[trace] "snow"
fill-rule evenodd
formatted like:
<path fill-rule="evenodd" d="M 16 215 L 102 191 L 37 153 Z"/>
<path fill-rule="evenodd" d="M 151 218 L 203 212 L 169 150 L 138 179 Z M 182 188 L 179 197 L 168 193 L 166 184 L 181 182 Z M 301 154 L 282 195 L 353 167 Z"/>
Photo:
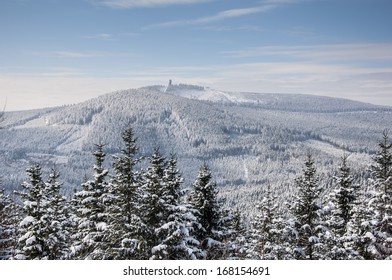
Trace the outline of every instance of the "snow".
<path fill-rule="evenodd" d="M 99 222 L 101 223 L 97 223 L 96 228 L 98 231 L 103 231 L 107 229 L 107 224 L 104 222 Z"/>
<path fill-rule="evenodd" d="M 203 240 L 203 246 L 207 246 L 205 247 L 209 248 L 217 246 L 221 246 L 222 244 L 222 243 L 218 241 L 211 238 L 207 238 L 204 242 Z"/>
<path fill-rule="evenodd" d="M 245 180 L 248 180 L 249 178 L 249 170 L 246 164 L 246 160 L 244 159 L 243 161 L 244 175 Z"/>
<path fill-rule="evenodd" d="M 20 237 L 18 241 L 21 242 L 22 242 L 30 238 L 33 234 L 31 231 L 27 231 L 25 234 Z"/>
<path fill-rule="evenodd" d="M 174 224 L 175 226 L 175 222 L 169 222 L 164 224 L 159 228 L 165 230 L 170 229 Z"/>
<path fill-rule="evenodd" d="M 307 140 L 306 142 L 307 146 L 308 146 L 314 149 L 317 149 L 326 153 L 333 156 L 340 157 L 345 153 L 348 153 L 344 149 L 338 148 L 329 143 L 320 141 L 318 140 Z"/>
<path fill-rule="evenodd" d="M 308 241 L 310 242 L 308 243 L 315 244 L 319 242 L 319 238 L 315 236 L 310 236 Z"/>
<path fill-rule="evenodd" d="M 370 232 L 366 232 L 365 237 L 366 238 L 370 239 L 372 242 L 373 243 L 375 243 L 377 240 L 375 236 Z"/>
<path fill-rule="evenodd" d="M 47 121 L 45 117 L 38 117 L 26 122 L 26 123 L 13 127 L 16 129 L 26 129 L 38 128 L 47 126 Z"/>
<path fill-rule="evenodd" d="M 31 216 L 27 216 L 20 222 L 19 226 L 21 227 L 25 227 L 35 222 L 37 220 L 33 217 Z"/>
<path fill-rule="evenodd" d="M 28 208 L 32 208 L 36 206 L 37 206 L 37 202 L 33 201 L 24 201 L 24 206 Z"/>
<path fill-rule="evenodd" d="M 27 239 L 25 244 L 28 246 L 34 244 L 36 241 L 36 236 L 31 236 L 31 237 Z"/>
<path fill-rule="evenodd" d="M 188 98 L 193 99 L 209 101 L 217 102 L 232 103 L 243 103 L 256 102 L 250 99 L 244 98 L 243 94 L 239 93 L 219 91 L 219 90 L 212 89 L 208 87 L 197 86 L 191 85 L 180 84 L 178 85 L 172 85 L 167 87 L 164 91 L 166 93 Z"/>
<path fill-rule="evenodd" d="M 154 246 L 151 250 L 152 254 L 155 254 L 162 251 L 166 251 L 167 247 L 168 246 L 164 244 L 160 244 L 156 246 Z"/>
<path fill-rule="evenodd" d="M 88 204 L 96 201 L 97 199 L 93 197 L 88 197 L 82 200 L 82 204 Z"/>
<path fill-rule="evenodd" d="M 92 163 L 91 148 L 100 139 L 107 144 L 107 155 L 115 154 L 121 145 L 121 127 L 125 127 L 131 123 L 143 155 L 148 155 L 157 145 L 165 152 L 175 151 L 181 164 L 181 171 L 185 179 L 185 185 L 189 186 L 202 162 L 206 160 L 213 166 L 214 175 L 219 187 L 223 186 L 221 196 L 227 199 L 229 205 L 238 206 L 247 213 L 254 212 L 253 198 L 258 196 L 261 187 L 268 182 L 279 192 L 279 200 L 284 201 L 292 191 L 290 184 L 295 174 L 300 172 L 304 155 L 311 149 L 316 158 L 323 156 L 317 167 L 321 174 L 333 169 L 345 150 L 329 143 L 319 140 L 318 136 L 346 144 L 352 151 L 362 147 L 365 153 L 350 153 L 350 166 L 355 170 L 365 162 L 369 162 L 366 150 L 373 151 L 380 132 L 386 127 L 392 127 L 391 111 L 371 105 L 319 97 L 225 92 L 206 87 L 183 85 L 173 85 L 165 94 L 161 93 L 166 87 L 120 91 L 78 104 L 44 111 L 8 113 L 0 143 L 0 152 L 3 156 L 0 161 L 5 186 L 16 189 L 25 178 L 24 169 L 31 162 L 44 162 L 48 167 L 57 162 L 64 184 L 63 191 L 67 196 L 80 187 L 74 184 L 87 176 Z M 363 112 L 368 107 L 379 114 Z M 324 113 L 339 111 L 341 115 Z M 53 156 L 48 155 L 48 151 L 53 152 Z"/>

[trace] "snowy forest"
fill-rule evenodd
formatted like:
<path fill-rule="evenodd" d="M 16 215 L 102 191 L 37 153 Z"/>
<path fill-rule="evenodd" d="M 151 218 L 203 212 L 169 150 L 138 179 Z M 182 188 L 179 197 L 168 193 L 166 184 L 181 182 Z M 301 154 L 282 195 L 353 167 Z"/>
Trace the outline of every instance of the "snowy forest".
<path fill-rule="evenodd" d="M 4 191 L 0 192 L 0 259 L 24 260 L 37 259 L 60 260 L 68 259 L 79 260 L 142 260 L 253 259 L 286 260 L 290 259 L 309 260 L 317 259 L 324 260 L 371 260 L 392 259 L 392 146 L 387 129 L 381 134 L 378 149 L 372 157 L 371 170 L 353 172 L 347 160 L 348 154 L 343 155 L 336 175 L 331 178 L 325 178 L 318 172 L 315 155 L 309 153 L 303 160 L 302 170 L 291 183 L 294 190 L 283 205 L 269 185 L 264 186 L 254 215 L 246 220 L 241 209 L 227 209 L 217 187 L 216 180 L 210 169 L 207 161 L 202 164 L 190 187 L 185 186 L 175 154 L 164 155 L 157 147 L 150 156 L 139 156 L 138 151 L 144 142 L 138 142 L 132 127 L 121 132 L 122 146 L 119 152 L 109 158 L 112 167 L 106 168 L 104 163 L 107 158 L 106 144 L 96 143 L 92 153 L 95 163 L 86 173 L 83 183 L 68 199 L 61 194 L 61 170 L 52 169 L 48 174 L 44 174 L 39 164 L 31 165 L 26 172 L 29 178 L 15 196 Z M 325 181 L 332 181 L 332 188 L 325 188 Z M 146 163 L 139 168 L 141 162 Z"/>

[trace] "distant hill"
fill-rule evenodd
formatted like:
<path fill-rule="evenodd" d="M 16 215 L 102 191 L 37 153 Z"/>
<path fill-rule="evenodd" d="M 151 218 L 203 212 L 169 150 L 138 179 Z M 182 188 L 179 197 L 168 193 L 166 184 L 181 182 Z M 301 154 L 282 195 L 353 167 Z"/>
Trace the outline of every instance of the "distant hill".
<path fill-rule="evenodd" d="M 373 105 L 342 99 L 304 95 L 262 94 L 256 93 L 224 92 L 193 85 L 172 85 L 167 86 L 154 86 L 115 92 L 75 105 L 20 112 L 6 112 L 0 136 L 0 168 L 4 186 L 8 189 L 16 189 L 26 178 L 25 169 L 34 162 L 39 162 L 47 168 L 57 165 L 64 183 L 64 193 L 70 194 L 73 190 L 79 188 L 83 180 L 91 174 L 93 159 L 91 153 L 94 143 L 102 142 L 106 144 L 107 163 L 110 167 L 111 155 L 117 153 L 121 143 L 121 133 L 127 126 L 132 126 L 137 136 L 140 156 L 148 157 L 156 146 L 167 156 L 172 152 L 177 154 L 181 171 L 185 179 L 185 187 L 189 186 L 194 180 L 200 165 L 205 161 L 210 165 L 215 179 L 221 188 L 221 195 L 227 198 L 228 204 L 246 207 L 250 212 L 267 183 L 271 184 L 282 199 L 292 193 L 292 182 L 302 168 L 305 155 L 310 152 L 315 156 L 319 173 L 329 173 L 336 169 L 341 156 L 345 153 L 350 154 L 349 161 L 353 168 L 364 170 L 370 161 L 370 156 L 377 148 L 377 143 L 384 129 L 392 127 L 392 108 Z"/>

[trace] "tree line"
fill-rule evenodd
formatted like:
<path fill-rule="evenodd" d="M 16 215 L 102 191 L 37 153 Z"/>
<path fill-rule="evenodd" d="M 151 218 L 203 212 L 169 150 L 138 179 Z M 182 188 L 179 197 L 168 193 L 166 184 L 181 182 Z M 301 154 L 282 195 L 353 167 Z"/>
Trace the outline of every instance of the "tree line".
<path fill-rule="evenodd" d="M 90 179 L 85 179 L 80 190 L 75 192 L 68 200 L 60 194 L 61 185 L 59 170 L 52 169 L 47 179 L 44 179 L 40 165 L 36 163 L 27 170 L 29 181 L 22 184 L 22 191 L 17 193 L 22 203 L 17 203 L 1 190 L 0 195 L 0 259 L 42 259 L 55 260 L 59 259 L 148 260 L 181 259 L 185 260 L 210 259 L 392 259 L 392 145 L 385 130 L 379 145 L 379 149 L 373 160 L 371 176 L 359 185 L 354 182 L 353 173 L 348 164 L 346 154 L 342 159 L 333 189 L 326 194 L 318 176 L 314 158 L 309 154 L 305 161 L 302 174 L 295 179 L 296 192 L 286 205 L 278 205 L 278 200 L 269 186 L 265 189 L 263 198 L 258 204 L 258 214 L 251 218 L 250 223 L 245 224 L 240 210 L 226 210 L 218 196 L 218 189 L 213 180 L 211 171 L 206 163 L 201 166 L 197 176 L 189 191 L 185 190 L 175 154 L 165 158 L 157 148 L 148 159 L 148 166 L 143 169 L 135 167 L 144 159 L 137 156 L 138 149 L 133 129 L 128 127 L 122 134 L 123 145 L 118 154 L 112 156 L 111 170 L 104 167 L 106 156 L 103 143 L 96 144 L 93 154 L 95 161 Z"/>

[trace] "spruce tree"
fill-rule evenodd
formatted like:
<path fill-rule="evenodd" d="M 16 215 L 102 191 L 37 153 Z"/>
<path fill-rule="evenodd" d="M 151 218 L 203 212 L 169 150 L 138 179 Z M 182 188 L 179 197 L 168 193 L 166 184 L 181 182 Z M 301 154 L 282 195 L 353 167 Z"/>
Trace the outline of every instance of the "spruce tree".
<path fill-rule="evenodd" d="M 146 257 L 151 258 L 152 248 L 158 244 L 159 244 L 159 239 L 156 233 L 156 231 L 162 224 L 165 213 L 165 202 L 163 198 L 164 194 L 163 177 L 166 163 L 164 157 L 160 153 L 159 149 L 157 147 L 149 160 L 149 165 L 143 177 L 143 184 L 142 188 L 144 193 L 143 198 L 143 203 L 141 207 L 143 214 L 143 220 L 147 227 L 146 243 L 148 254 Z"/>
<path fill-rule="evenodd" d="M 273 233 L 271 232 L 275 211 L 277 210 L 277 206 L 275 204 L 272 196 L 271 189 L 270 185 L 268 185 L 266 195 L 258 205 L 257 208 L 259 212 L 255 219 L 253 223 L 253 227 L 254 231 L 256 248 L 257 255 L 262 259 L 266 259 L 266 256 L 269 252 L 267 243 L 270 241 Z"/>
<path fill-rule="evenodd" d="M 323 257 L 319 254 L 323 249 L 323 242 L 321 237 L 324 230 L 320 215 L 320 210 L 321 208 L 319 204 L 321 189 L 319 185 L 319 181 L 316 175 L 316 169 L 314 165 L 314 161 L 312 156 L 308 155 L 305 163 L 305 167 L 303 171 L 303 175 L 299 177 L 295 180 L 298 189 L 298 193 L 295 198 L 293 210 L 293 225 L 296 231 L 297 236 L 296 241 L 294 244 L 293 252 L 296 259 L 319 259 Z"/>
<path fill-rule="evenodd" d="M 349 241 L 350 237 L 348 231 L 349 222 L 352 220 L 353 214 L 353 210 L 356 200 L 356 188 L 353 183 L 353 178 L 350 169 L 347 165 L 347 156 L 344 154 L 339 170 L 339 175 L 336 179 L 337 183 L 329 198 L 329 202 L 331 210 L 330 217 L 327 223 L 331 233 L 331 235 L 328 242 L 329 246 L 327 254 L 327 258 L 336 259 L 347 259 L 349 254 L 353 255 L 355 253 L 349 251 L 353 248 L 346 248 L 345 244 Z"/>
<path fill-rule="evenodd" d="M 231 259 L 235 260 L 240 259 L 250 259 L 257 258 L 253 253 L 252 238 L 251 234 L 248 230 L 245 224 L 241 211 L 237 208 L 230 214 L 227 226 L 229 235 L 225 242 L 226 249 L 227 259 Z"/>
<path fill-rule="evenodd" d="M 373 207 L 374 211 L 373 227 L 372 234 L 375 240 L 373 255 L 375 259 L 392 259 L 392 142 L 389 140 L 388 131 L 383 131 L 383 138 L 379 144 L 379 150 L 373 159 L 375 163 L 373 167 L 373 186 L 375 190 L 371 205 Z"/>
<path fill-rule="evenodd" d="M 0 188 L 0 260 L 10 259 L 14 254 L 17 243 L 17 234 L 18 224 L 20 220 L 20 207 L 12 200 L 10 196 L 5 194 L 5 190 Z"/>
<path fill-rule="evenodd" d="M 253 249 L 256 257 L 260 259 L 269 259 L 274 260 L 287 258 L 286 253 L 285 241 L 283 239 L 285 227 L 279 213 L 278 206 L 276 203 L 276 197 L 272 193 L 270 185 L 268 185 L 266 193 L 264 197 L 257 207 L 259 211 L 252 224 L 253 230 L 253 241 L 255 248 Z"/>
<path fill-rule="evenodd" d="M 140 175 L 135 170 L 135 165 L 141 160 L 136 158 L 137 149 L 136 140 L 132 128 L 128 128 L 122 134 L 124 146 L 121 150 L 121 155 L 117 156 L 113 156 L 113 167 L 114 175 L 109 185 L 110 193 L 110 198 L 108 202 L 109 220 L 108 234 L 107 238 L 110 245 L 110 254 L 113 259 L 141 259 L 146 258 L 145 245 L 146 247 L 146 235 L 147 229 L 141 217 L 142 213 L 141 208 L 141 201 L 142 199 Z"/>
<path fill-rule="evenodd" d="M 217 198 L 217 193 L 216 184 L 212 180 L 212 175 L 207 164 L 205 162 L 201 167 L 196 180 L 193 185 L 193 188 L 188 197 L 189 202 L 197 212 L 196 217 L 201 226 L 195 233 L 195 237 L 201 242 L 202 249 L 207 252 L 206 258 L 211 259 L 221 258 L 223 249 L 223 242 L 222 232 L 219 230 L 222 223 L 221 216 L 221 206 Z"/>
<path fill-rule="evenodd" d="M 24 192 L 20 192 L 18 193 L 23 201 L 24 206 L 23 209 L 23 220 L 19 223 L 18 240 L 18 248 L 16 251 L 15 259 L 26 259 L 30 260 L 39 259 L 47 259 L 50 252 L 49 251 L 46 243 L 47 233 L 45 230 L 49 222 L 46 213 L 47 199 L 45 191 L 46 187 L 42 179 L 41 167 L 37 164 L 27 169 L 27 173 L 30 178 L 30 182 L 24 182 L 22 185 Z"/>
<path fill-rule="evenodd" d="M 103 151 L 103 144 L 96 144 L 96 150 L 93 154 L 95 158 L 94 173 L 94 179 L 82 184 L 82 190 L 78 192 L 74 195 L 74 202 L 76 205 L 76 212 L 77 217 L 76 228 L 74 231 L 73 242 L 71 249 L 71 258 L 76 259 L 107 259 L 111 257 L 108 254 L 108 244 L 105 238 L 107 227 L 107 216 L 106 202 L 108 199 L 108 188 L 106 180 L 106 176 L 108 175 L 108 170 L 103 167 L 105 155 Z"/>
<path fill-rule="evenodd" d="M 70 230 L 71 226 L 66 198 L 60 194 L 61 183 L 58 182 L 59 172 L 53 168 L 50 173 L 48 182 L 46 184 L 46 192 L 48 197 L 48 201 L 46 209 L 46 215 L 48 215 L 48 221 L 51 221 L 48 225 L 47 232 L 48 232 L 46 242 L 49 252 L 48 259 L 52 260 L 65 259 L 68 257 L 69 252 Z"/>
<path fill-rule="evenodd" d="M 194 231 L 192 225 L 196 219 L 188 205 L 181 203 L 181 199 L 183 192 L 181 188 L 183 180 L 177 168 L 177 158 L 172 154 L 163 173 L 162 195 L 163 205 L 162 221 L 159 227 L 155 230 L 157 237 L 158 244 L 152 248 L 152 259 L 180 259 L 184 260 L 189 259 L 195 259 L 199 258 L 201 253 L 198 247 L 199 243 L 192 235 Z"/>
<path fill-rule="evenodd" d="M 345 235 L 345 243 L 344 243 L 347 255 L 347 259 L 357 260 L 361 260 L 363 259 L 368 260 L 373 259 L 374 243 L 374 239 L 371 233 L 372 231 L 372 221 L 374 213 L 372 211 L 371 207 L 369 207 L 369 201 L 371 201 L 371 197 L 368 196 L 370 195 L 363 187 L 362 185 L 362 189 L 358 190 L 356 195 L 356 199 L 353 206 L 352 211 L 352 216 L 351 220 L 347 223 L 347 231 Z"/>

